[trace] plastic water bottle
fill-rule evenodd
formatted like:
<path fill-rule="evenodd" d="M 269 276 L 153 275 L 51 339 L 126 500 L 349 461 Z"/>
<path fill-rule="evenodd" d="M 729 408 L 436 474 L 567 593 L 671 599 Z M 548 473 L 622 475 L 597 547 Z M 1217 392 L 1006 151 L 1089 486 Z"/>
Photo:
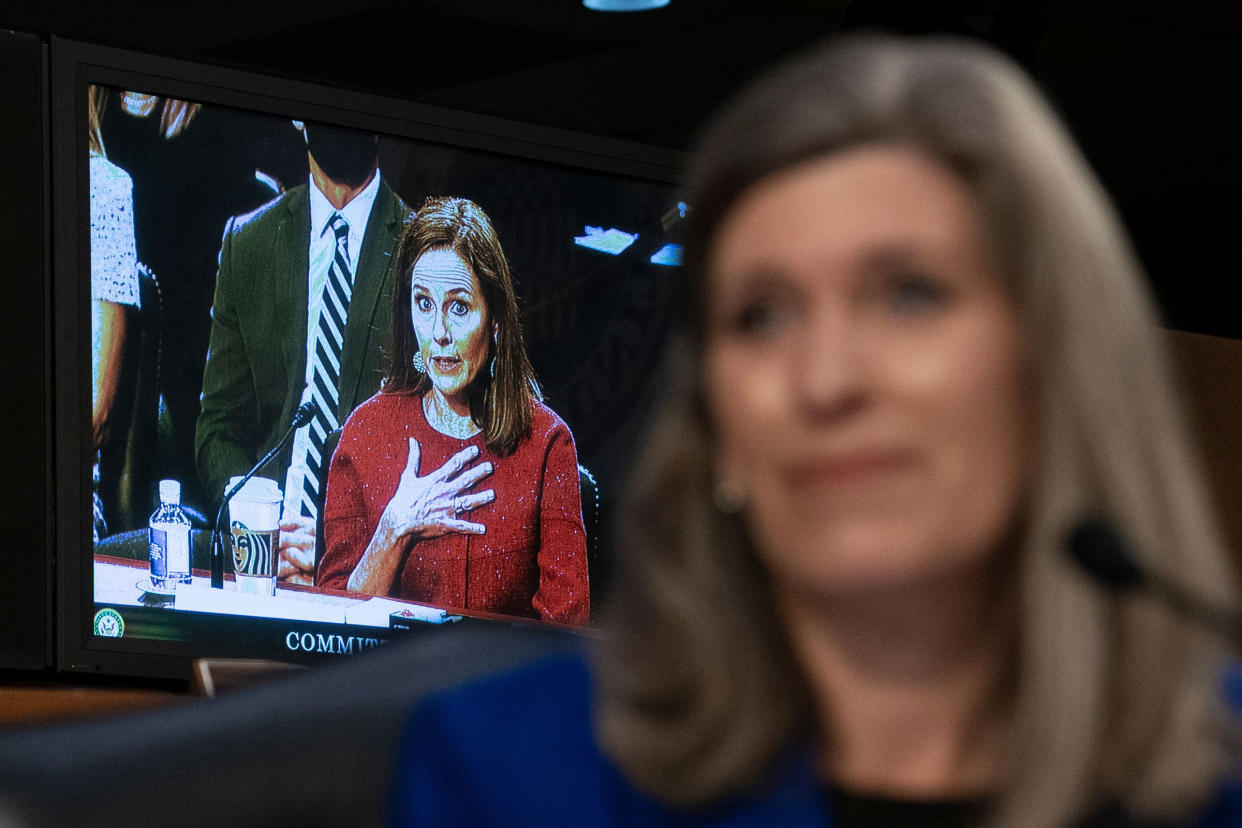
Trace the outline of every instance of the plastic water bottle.
<path fill-rule="evenodd" d="M 149 519 L 149 546 L 150 576 L 153 586 L 160 589 L 175 589 L 178 585 L 191 583 L 190 560 L 190 522 L 180 507 L 180 483 L 176 480 L 160 480 L 159 485 L 159 506 Z"/>

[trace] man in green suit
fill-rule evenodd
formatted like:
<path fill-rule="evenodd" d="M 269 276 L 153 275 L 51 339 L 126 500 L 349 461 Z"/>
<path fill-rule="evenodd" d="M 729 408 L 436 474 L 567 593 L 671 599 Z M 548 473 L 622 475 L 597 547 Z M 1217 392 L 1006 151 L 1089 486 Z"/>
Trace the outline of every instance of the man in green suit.
<path fill-rule="evenodd" d="M 299 431 L 293 444 L 258 474 L 278 480 L 286 492 L 281 531 L 280 578 L 309 584 L 314 568 L 315 514 L 316 466 L 329 462 L 309 446 L 311 428 L 321 436 L 343 423 L 352 410 L 377 391 L 383 371 L 380 354 L 389 334 L 393 254 L 409 209 L 380 177 L 376 137 L 322 124 L 296 124 L 306 138 L 311 179 L 252 212 L 228 220 L 223 236 L 194 450 L 202 484 L 219 501 L 231 476 L 244 474 L 285 434 L 300 403 L 312 397 L 316 370 L 335 379 L 336 405 L 317 422 Z M 330 390 L 315 399 L 333 399 Z M 321 312 L 330 303 L 333 313 Z"/>

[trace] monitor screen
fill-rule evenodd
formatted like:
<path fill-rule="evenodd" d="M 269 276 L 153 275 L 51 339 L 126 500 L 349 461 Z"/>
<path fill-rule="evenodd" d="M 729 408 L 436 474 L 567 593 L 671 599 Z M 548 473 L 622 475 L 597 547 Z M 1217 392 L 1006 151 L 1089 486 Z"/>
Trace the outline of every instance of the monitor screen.
<path fill-rule="evenodd" d="M 60 42 L 54 50 L 56 223 L 57 547 L 63 668 L 182 675 L 196 656 L 302 659 L 363 651 L 400 635 L 456 623 L 532 622 L 584 630 L 606 591 L 612 553 L 602 532 L 657 386 L 655 365 L 668 328 L 673 273 L 680 261 L 672 230 L 684 212 L 671 186 L 681 159 L 674 153 L 406 104 L 360 94 Z"/>

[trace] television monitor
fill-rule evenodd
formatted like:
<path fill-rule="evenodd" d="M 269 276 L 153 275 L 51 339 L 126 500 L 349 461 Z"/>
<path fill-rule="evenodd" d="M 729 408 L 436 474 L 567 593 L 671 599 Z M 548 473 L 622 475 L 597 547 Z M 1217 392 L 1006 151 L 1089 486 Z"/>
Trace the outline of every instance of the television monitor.
<path fill-rule="evenodd" d="M 251 657 L 309 660 L 365 650 L 412 631 L 430 634 L 444 624 L 539 622 L 581 629 L 606 592 L 612 552 L 602 532 L 658 385 L 656 364 L 667 332 L 680 216 L 673 185 L 683 160 L 677 152 L 428 107 L 347 90 L 54 39 L 52 45 L 57 610 L 61 669 L 169 677 L 187 676 L 194 657 Z M 473 228 L 462 243 L 431 239 L 403 287 L 398 245 L 409 216 L 429 199 Z M 497 245 L 507 260 L 532 378 L 521 369 L 496 256 Z M 493 425 L 538 397 L 530 429 Z M 300 402 L 323 410 L 299 428 L 291 422 Z M 240 478 L 271 447 L 275 456 L 244 487 Z M 179 501 L 180 516 L 161 512 L 161 495 Z M 472 203 L 491 219 L 490 237 Z"/>

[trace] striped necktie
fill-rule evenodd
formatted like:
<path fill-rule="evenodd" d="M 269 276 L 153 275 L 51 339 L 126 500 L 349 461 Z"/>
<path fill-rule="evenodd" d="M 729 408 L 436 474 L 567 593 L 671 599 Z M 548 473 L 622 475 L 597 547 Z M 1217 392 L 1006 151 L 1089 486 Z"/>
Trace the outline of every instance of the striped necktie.
<path fill-rule="evenodd" d="M 307 472 L 303 479 L 302 515 L 313 519 L 317 517 L 319 498 L 319 483 L 323 466 L 330 458 L 323 458 L 323 451 L 328 435 L 340 426 L 337 414 L 340 396 L 340 362 L 353 282 L 348 246 L 348 224 L 338 212 L 328 220 L 336 238 L 336 244 L 323 291 L 312 359 L 311 397 L 318 406 L 318 412 L 310 425 L 306 462 Z"/>

